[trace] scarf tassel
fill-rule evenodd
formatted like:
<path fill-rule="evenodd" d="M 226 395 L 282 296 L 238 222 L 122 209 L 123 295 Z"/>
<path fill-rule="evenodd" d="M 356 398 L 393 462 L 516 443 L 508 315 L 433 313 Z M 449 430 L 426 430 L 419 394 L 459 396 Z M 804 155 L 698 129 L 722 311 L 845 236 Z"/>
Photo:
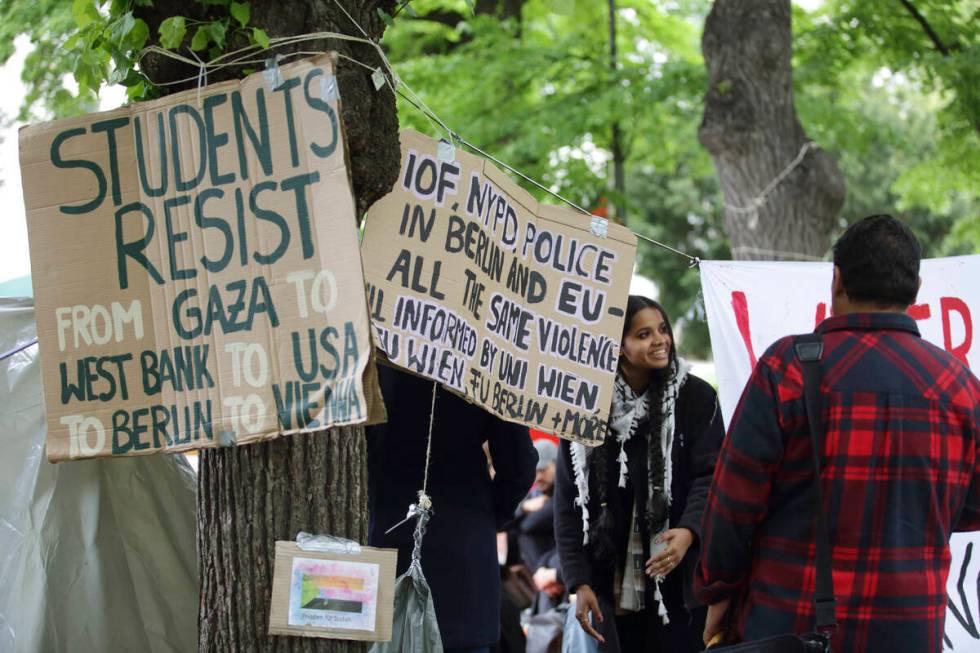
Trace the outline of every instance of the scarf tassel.
<path fill-rule="evenodd" d="M 628 472 L 627 460 L 628 460 L 627 454 L 625 450 L 625 441 L 619 455 L 618 460 L 620 464 L 620 471 L 618 484 L 620 488 L 625 488 Z"/>
<path fill-rule="evenodd" d="M 668 614 L 660 588 L 660 582 L 655 582 L 654 597 L 658 604 L 658 614 L 661 618 L 662 624 L 666 625 L 670 623 Z"/>

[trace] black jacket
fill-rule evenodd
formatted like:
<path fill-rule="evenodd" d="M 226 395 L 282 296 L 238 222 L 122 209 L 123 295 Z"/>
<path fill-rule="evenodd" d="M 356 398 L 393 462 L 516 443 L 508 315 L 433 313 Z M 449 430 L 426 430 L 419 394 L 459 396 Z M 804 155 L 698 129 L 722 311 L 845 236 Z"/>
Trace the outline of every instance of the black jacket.
<path fill-rule="evenodd" d="M 499 526 L 512 517 L 517 503 L 525 496 L 533 482 L 537 457 L 526 428 L 500 420 L 440 387 L 436 402 L 428 485 L 434 511 L 423 540 L 421 565 L 431 590 L 444 646 L 448 648 L 480 647 L 495 643 L 499 637 L 500 583 L 495 534 Z M 369 545 L 398 549 L 398 574 L 405 572 L 410 561 L 414 521 L 407 522 L 386 536 L 385 531 L 405 517 L 410 504 L 417 502 L 417 493 L 422 487 L 433 382 L 379 364 L 379 377 L 389 422 L 367 428 L 370 508 Z M 482 443 L 488 442 L 496 474 L 491 481 Z"/>
<path fill-rule="evenodd" d="M 676 406 L 675 431 L 672 452 L 672 500 L 669 519 L 669 528 L 686 527 L 694 534 L 694 541 L 678 568 L 668 575 L 661 588 L 671 619 L 684 617 L 684 610 L 698 607 L 691 589 L 699 548 L 700 523 L 715 465 L 724 435 L 722 416 L 715 392 L 708 383 L 689 374 L 680 390 Z M 612 601 L 615 568 L 596 560 L 589 545 L 583 545 L 583 529 L 580 508 L 574 504 L 577 492 L 568 441 L 562 441 L 560 448 L 556 477 L 555 500 L 555 532 L 563 578 L 570 591 L 583 584 L 588 584 L 597 595 Z M 625 558 L 629 527 L 634 504 L 645 505 L 647 496 L 646 455 L 649 425 L 641 425 L 626 445 L 629 483 L 625 490 L 618 487 L 618 462 L 619 444 L 611 432 L 602 446 L 608 447 L 607 494 L 615 525 L 616 563 L 621 567 Z M 589 513 L 592 524 L 599 517 L 600 509 L 594 488 L 590 488 Z M 649 558 L 649 535 L 644 533 L 645 556 Z"/>
<path fill-rule="evenodd" d="M 519 503 L 515 513 L 514 525 L 518 533 L 517 537 L 522 561 L 533 574 L 540 566 L 547 566 L 546 561 L 555 550 L 554 519 L 554 497 L 549 497 L 543 506 L 535 512 L 525 513 Z"/>

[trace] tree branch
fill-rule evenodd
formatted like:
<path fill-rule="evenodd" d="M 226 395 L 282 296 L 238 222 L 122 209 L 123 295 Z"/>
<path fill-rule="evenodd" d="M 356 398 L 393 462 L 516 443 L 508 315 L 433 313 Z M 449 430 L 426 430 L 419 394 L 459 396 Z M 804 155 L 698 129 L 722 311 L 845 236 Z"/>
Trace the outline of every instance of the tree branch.
<path fill-rule="evenodd" d="M 937 34 L 925 18 L 909 0 L 898 0 L 905 7 L 915 20 L 919 23 L 938 51 L 944 56 L 949 56 L 951 51 L 958 49 L 958 45 L 947 46 L 943 43 Z"/>

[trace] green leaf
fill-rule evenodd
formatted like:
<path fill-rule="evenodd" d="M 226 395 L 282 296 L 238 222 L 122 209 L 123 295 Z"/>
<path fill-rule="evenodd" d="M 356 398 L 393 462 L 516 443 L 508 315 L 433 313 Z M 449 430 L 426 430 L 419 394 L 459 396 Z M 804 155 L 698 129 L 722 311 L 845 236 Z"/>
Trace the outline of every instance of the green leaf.
<path fill-rule="evenodd" d="M 122 85 L 128 88 L 134 86 L 143 82 L 144 77 L 130 66 L 127 75 L 120 83 Z"/>
<path fill-rule="evenodd" d="M 466 4 L 469 9 L 471 13 L 475 15 L 475 1 L 473 0 L 465 0 Z"/>
<path fill-rule="evenodd" d="M 124 81 L 127 75 L 127 68 L 120 67 L 116 67 L 108 77 L 107 82 L 109 85 L 113 85 L 118 84 Z"/>
<path fill-rule="evenodd" d="M 136 19 L 134 27 L 131 30 L 127 39 L 127 45 L 134 50 L 141 50 L 144 46 L 149 38 L 150 34 L 149 28 L 145 21 L 141 19 Z"/>
<path fill-rule="evenodd" d="M 136 84 L 127 88 L 127 99 L 131 101 L 141 99 L 146 89 L 145 82 L 141 80 Z"/>
<path fill-rule="evenodd" d="M 266 32 L 262 29 L 256 27 L 252 29 L 252 37 L 255 43 L 256 43 L 265 49 L 269 48 L 270 44 L 270 40 Z"/>
<path fill-rule="evenodd" d="M 191 43 L 191 49 L 195 51 L 200 51 L 206 48 L 211 39 L 209 30 L 207 25 L 201 25 L 197 27 Z"/>
<path fill-rule="evenodd" d="M 186 34 L 186 19 L 182 16 L 173 16 L 163 21 L 159 28 L 159 33 L 161 46 L 167 49 L 175 50 L 179 48 Z"/>
<path fill-rule="evenodd" d="M 233 18 L 239 22 L 242 27 L 245 27 L 248 23 L 250 19 L 250 6 L 248 2 L 241 3 L 232 1 L 230 5 L 230 13 Z"/>
<path fill-rule="evenodd" d="M 418 14 L 416 10 L 412 7 L 409 0 L 406 1 L 403 6 L 404 9 L 409 16 L 413 18 L 418 18 Z"/>
<path fill-rule="evenodd" d="M 392 27 L 394 23 L 392 16 L 379 7 L 377 10 L 378 15 L 387 27 Z"/>
<path fill-rule="evenodd" d="M 215 21 L 210 24 L 210 35 L 215 44 L 222 48 L 225 46 L 225 41 L 228 25 L 226 21 L 222 20 L 223 21 Z"/>
<path fill-rule="evenodd" d="M 79 29 L 83 29 L 94 22 L 99 21 L 101 17 L 93 1 L 91 0 L 74 0 L 72 4 L 72 14 Z"/>
<path fill-rule="evenodd" d="M 115 43 L 120 44 L 124 42 L 127 36 L 136 25 L 136 21 L 131 12 L 128 12 L 115 21 L 111 33 L 111 40 Z"/>

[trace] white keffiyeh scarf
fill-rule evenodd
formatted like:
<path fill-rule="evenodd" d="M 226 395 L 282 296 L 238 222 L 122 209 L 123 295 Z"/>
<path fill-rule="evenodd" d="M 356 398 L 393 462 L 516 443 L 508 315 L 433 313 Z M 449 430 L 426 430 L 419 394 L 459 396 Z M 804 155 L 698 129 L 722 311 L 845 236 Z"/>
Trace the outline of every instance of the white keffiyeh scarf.
<path fill-rule="evenodd" d="M 615 437 L 619 446 L 619 472 L 618 487 L 625 487 L 628 476 L 628 458 L 625 448 L 626 443 L 632 438 L 638 427 L 649 415 L 649 390 L 638 396 L 621 376 L 617 374 L 609 422 L 610 431 Z M 661 411 L 662 417 L 660 444 L 664 462 L 664 489 L 667 505 L 671 504 L 672 465 L 671 460 L 675 426 L 675 410 L 678 394 L 690 371 L 690 365 L 678 357 L 674 375 L 669 379 L 662 395 Z M 589 544 L 589 516 L 588 505 L 590 493 L 588 482 L 592 449 L 578 443 L 571 443 L 571 457 L 577 491 L 575 503 L 581 511 L 583 526 L 583 544 Z M 659 582 L 655 589 L 655 598 L 658 603 L 658 613 L 664 624 L 669 622 L 659 589 Z M 627 602 L 630 609 L 643 609 L 642 598 L 639 603 Z M 651 542 L 666 529 L 666 523 L 661 530 L 651 535 Z M 623 595 L 637 596 L 635 592 L 627 592 L 624 584 Z M 648 486 L 648 496 L 652 496 L 653 488 Z"/>

